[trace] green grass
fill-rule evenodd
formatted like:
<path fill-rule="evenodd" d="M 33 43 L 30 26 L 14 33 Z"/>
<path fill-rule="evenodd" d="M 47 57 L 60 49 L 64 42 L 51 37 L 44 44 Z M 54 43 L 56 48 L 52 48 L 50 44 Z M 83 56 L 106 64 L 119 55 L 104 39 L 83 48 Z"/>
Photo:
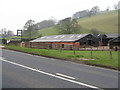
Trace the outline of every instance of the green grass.
<path fill-rule="evenodd" d="M 73 51 L 62 50 L 62 52 L 58 51 L 60 50 L 55 50 L 39 49 L 28 48 L 16 46 L 5 46 L 6 49 L 10 49 L 24 52 L 29 53 L 35 54 L 36 55 L 40 55 L 52 57 L 56 58 L 65 59 L 79 60 L 81 59 L 79 58 L 83 58 L 90 59 L 91 57 L 90 51 L 76 51 L 76 52 L 75 56 Z M 117 69 L 118 67 L 118 53 L 120 52 L 112 51 L 112 59 L 110 59 L 109 55 L 109 51 L 92 51 L 93 53 L 93 57 L 91 58 L 96 60 L 81 60 L 82 61 L 85 63 L 94 64 L 106 66 L 111 67 L 115 69 Z M 120 69 L 120 67 L 118 68 Z"/>
<path fill-rule="evenodd" d="M 84 28 L 91 30 L 93 28 L 95 28 L 101 32 L 106 33 L 117 33 L 118 31 L 118 11 L 108 11 L 110 12 L 105 12 L 91 17 L 83 18 L 78 20 L 80 25 Z"/>
<path fill-rule="evenodd" d="M 50 27 L 48 28 L 47 28 L 39 30 L 39 34 L 43 35 L 41 36 L 53 35 L 58 35 L 58 31 L 54 28 L 56 27 Z"/>
<path fill-rule="evenodd" d="M 46 28 L 39 30 L 39 36 L 41 33 L 42 36 L 55 35 L 59 35 L 58 30 L 54 27 L 48 27 L 50 28 Z M 79 32 L 80 33 L 89 33 L 91 31 L 85 28 L 81 28 Z M 77 32 L 77 34 L 78 34 L 78 33 Z"/>

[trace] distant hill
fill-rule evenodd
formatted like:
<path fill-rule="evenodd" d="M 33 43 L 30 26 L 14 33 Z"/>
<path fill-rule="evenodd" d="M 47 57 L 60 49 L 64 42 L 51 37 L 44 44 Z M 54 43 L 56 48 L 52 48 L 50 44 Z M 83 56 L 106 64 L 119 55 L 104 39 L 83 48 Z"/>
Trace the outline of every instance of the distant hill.
<path fill-rule="evenodd" d="M 94 28 L 96 29 L 101 33 L 117 33 L 118 31 L 118 11 L 110 11 L 106 12 L 103 12 L 97 15 L 96 15 L 89 17 L 78 19 L 78 21 L 82 28 L 80 31 L 80 33 L 90 33 L 90 30 Z M 56 27 L 51 27 L 47 28 L 39 30 L 39 34 L 43 35 L 41 36 L 50 35 L 57 35 L 58 33 L 58 31 L 54 28 Z"/>
<path fill-rule="evenodd" d="M 85 29 L 92 30 L 90 29 L 95 28 L 99 31 L 105 33 L 117 33 L 118 31 L 118 11 L 111 11 L 107 12 L 104 12 L 99 14 L 95 16 L 84 18 L 78 20 L 80 25 L 84 28 L 87 28 Z"/>

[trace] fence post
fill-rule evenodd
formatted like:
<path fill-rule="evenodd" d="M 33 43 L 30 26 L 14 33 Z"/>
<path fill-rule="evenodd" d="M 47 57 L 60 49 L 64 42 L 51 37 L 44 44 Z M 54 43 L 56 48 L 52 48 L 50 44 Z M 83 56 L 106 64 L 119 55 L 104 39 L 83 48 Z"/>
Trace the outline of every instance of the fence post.
<path fill-rule="evenodd" d="M 104 50 L 104 45 L 103 47 L 103 52 Z"/>
<path fill-rule="evenodd" d="M 73 44 L 73 48 L 74 54 L 75 56 L 75 41 Z"/>
<path fill-rule="evenodd" d="M 109 52 L 109 56 L 111 60 L 112 58 L 112 52 L 110 48 Z"/>
<path fill-rule="evenodd" d="M 60 44 L 59 47 L 59 51 L 62 52 L 62 44 Z"/>
<path fill-rule="evenodd" d="M 47 46 L 48 46 L 48 52 L 50 48 L 50 47 L 49 43 Z"/>
<path fill-rule="evenodd" d="M 91 58 L 93 58 L 92 47 L 91 45 Z"/>

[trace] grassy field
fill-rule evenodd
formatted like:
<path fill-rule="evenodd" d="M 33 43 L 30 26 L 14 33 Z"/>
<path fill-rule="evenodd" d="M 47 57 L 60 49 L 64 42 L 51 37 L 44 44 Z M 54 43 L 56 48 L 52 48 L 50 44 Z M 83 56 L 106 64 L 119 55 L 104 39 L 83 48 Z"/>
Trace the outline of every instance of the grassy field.
<path fill-rule="evenodd" d="M 50 27 L 48 28 L 47 28 L 39 30 L 39 34 L 43 35 L 41 36 L 53 35 L 58 35 L 58 31 L 54 28 L 56 27 Z"/>
<path fill-rule="evenodd" d="M 95 28 L 101 33 L 118 33 L 118 11 L 110 11 L 108 12 L 104 12 L 97 15 L 91 16 L 93 17 L 89 17 L 83 18 L 78 20 L 79 23 L 82 28 L 81 27 L 80 33 L 90 33 L 90 30 L 94 28 Z M 58 33 L 58 31 L 53 27 L 49 27 L 51 28 L 47 28 L 39 30 L 39 34 L 42 34 L 43 36 L 50 35 L 57 35 Z"/>
<path fill-rule="evenodd" d="M 118 69 L 118 53 L 120 52 L 112 51 L 112 59 L 110 59 L 109 55 L 109 51 L 92 51 L 93 55 L 92 59 L 95 59 L 93 60 L 83 60 L 86 59 L 91 59 L 91 51 L 76 51 L 75 56 L 73 51 L 62 50 L 62 52 L 58 51 L 60 50 L 55 50 L 39 49 L 27 48 L 15 46 L 5 46 L 6 49 L 10 49 L 24 52 L 33 54 L 38 55 L 48 56 L 51 57 L 63 59 L 69 59 L 77 61 L 81 61 L 88 64 L 100 65 L 101 66 L 110 67 L 116 69 Z M 119 68 L 120 70 L 120 67 Z"/>
<path fill-rule="evenodd" d="M 95 28 L 101 32 L 106 33 L 117 33 L 118 31 L 118 11 L 111 11 L 107 12 L 104 12 L 95 16 L 90 17 L 81 19 L 79 19 L 79 24 L 84 28 L 91 30 L 93 28 Z"/>
<path fill-rule="evenodd" d="M 4 39 L 8 40 L 17 41 L 21 40 L 21 37 L 19 36 L 9 36 L 11 37 L 1 38 L 0 37 L 1 40 Z"/>

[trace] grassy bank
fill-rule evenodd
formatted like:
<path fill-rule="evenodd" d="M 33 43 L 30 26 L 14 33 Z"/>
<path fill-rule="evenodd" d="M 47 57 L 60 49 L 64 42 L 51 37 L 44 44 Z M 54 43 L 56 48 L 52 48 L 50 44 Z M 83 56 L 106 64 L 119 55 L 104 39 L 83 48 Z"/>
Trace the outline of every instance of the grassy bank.
<path fill-rule="evenodd" d="M 74 60 L 77 61 L 82 61 L 82 63 L 84 63 L 89 64 L 102 66 L 111 68 L 116 69 L 118 68 L 118 52 L 114 51 L 112 51 L 112 59 L 110 59 L 109 55 L 109 51 L 92 51 L 93 55 L 92 59 L 95 59 L 93 60 L 88 60 L 91 59 L 91 51 L 76 51 L 74 56 L 74 52 L 72 51 L 63 50 L 60 52 L 59 50 L 55 50 L 39 49 L 27 48 L 15 46 L 5 46 L 6 49 L 8 49 L 20 51 L 33 54 L 38 55 L 46 56 L 51 57 L 63 59 L 67 59 L 68 61 L 68 59 L 74 61 Z M 120 66 L 119 69 L 120 71 Z"/>
<path fill-rule="evenodd" d="M 79 23 L 82 27 L 87 29 L 90 30 L 93 28 L 95 28 L 99 31 L 105 33 L 118 33 L 118 11 L 108 11 L 110 12 L 105 12 L 94 16 L 85 18 L 79 19 Z"/>

